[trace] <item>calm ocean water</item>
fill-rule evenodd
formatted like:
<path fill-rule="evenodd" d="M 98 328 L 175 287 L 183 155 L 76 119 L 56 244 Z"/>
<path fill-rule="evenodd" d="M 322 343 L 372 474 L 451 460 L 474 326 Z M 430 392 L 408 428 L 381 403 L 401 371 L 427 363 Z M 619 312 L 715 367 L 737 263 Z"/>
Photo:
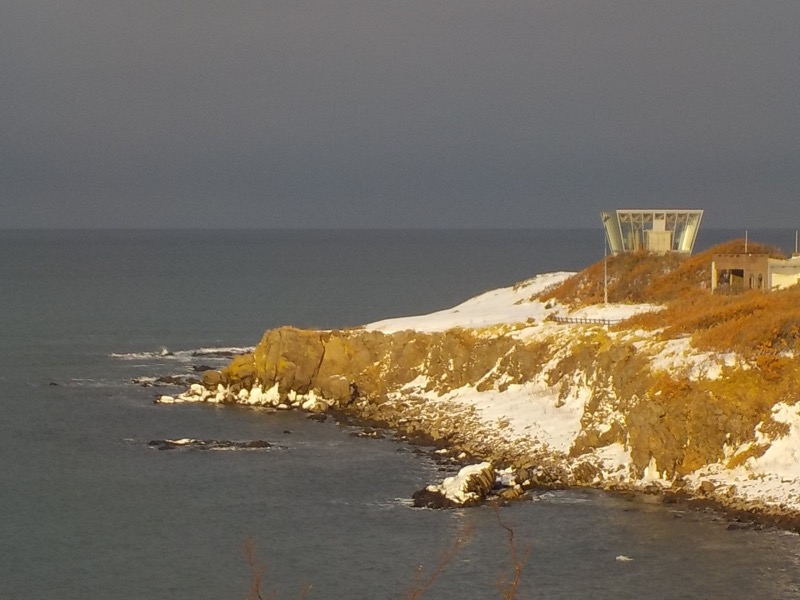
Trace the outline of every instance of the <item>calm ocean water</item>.
<path fill-rule="evenodd" d="M 0 599 L 226 599 L 247 597 L 250 576 L 241 551 L 244 541 L 252 538 L 278 598 L 294 598 L 305 583 L 313 585 L 309 599 L 400 599 L 421 563 L 431 568 L 460 531 L 471 530 L 469 541 L 425 598 L 498 598 L 496 579 L 508 561 L 504 533 L 493 510 L 423 511 L 409 508 L 410 493 L 443 475 L 427 457 L 395 441 L 357 438 L 330 422 L 315 423 L 296 413 L 267 414 L 259 409 L 152 405 L 155 390 L 130 383 L 136 377 L 188 373 L 195 364 L 221 364 L 202 349 L 254 346 L 264 329 L 284 324 L 332 328 L 446 308 L 481 292 L 548 271 L 575 270 L 602 258 L 603 234 L 593 230 L 546 230 L 538 231 L 298 231 L 294 232 L 106 231 L 0 232 Z M 732 531 L 713 515 L 647 505 L 588 490 L 543 493 L 536 502 L 515 504 L 498 513 L 532 549 L 519 598 L 555 599 L 594 598 L 800 598 L 800 537 L 776 531 Z M 270 440 L 280 446 L 262 452 L 156 451 L 146 445 L 151 439 L 181 437 Z M 750 232 L 750 238 L 793 249 L 794 231 Z M 705 230 L 697 243 L 702 248 L 740 233 Z"/>

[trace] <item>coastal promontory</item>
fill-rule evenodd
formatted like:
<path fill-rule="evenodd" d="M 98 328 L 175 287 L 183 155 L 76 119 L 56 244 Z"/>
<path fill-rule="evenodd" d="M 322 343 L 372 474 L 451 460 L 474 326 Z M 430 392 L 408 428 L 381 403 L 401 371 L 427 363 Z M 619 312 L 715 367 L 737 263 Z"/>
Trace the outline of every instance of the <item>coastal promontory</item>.
<path fill-rule="evenodd" d="M 200 401 L 330 411 L 425 439 L 455 454 L 516 471 L 527 485 L 555 486 L 578 485 L 698 498 L 754 518 L 795 519 L 800 512 L 800 295 L 798 286 L 772 292 L 711 293 L 709 286 L 711 254 L 738 249 L 738 241 L 689 257 L 637 253 L 615 256 L 604 266 L 601 262 L 578 273 L 550 273 L 480 295 L 453 308 L 423 316 L 397 318 L 345 330 L 302 330 L 287 326 L 267 331 L 253 352 L 237 356 L 223 370 L 203 372 L 203 381 L 177 397 L 163 397 L 163 402 Z"/>

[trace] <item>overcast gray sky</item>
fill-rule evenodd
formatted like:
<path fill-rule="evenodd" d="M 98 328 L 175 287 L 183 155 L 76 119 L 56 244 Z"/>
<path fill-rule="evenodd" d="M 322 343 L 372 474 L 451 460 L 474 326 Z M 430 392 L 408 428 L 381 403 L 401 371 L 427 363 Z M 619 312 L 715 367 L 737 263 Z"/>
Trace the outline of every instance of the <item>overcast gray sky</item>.
<path fill-rule="evenodd" d="M 0 227 L 595 227 L 601 210 L 611 208 L 704 208 L 706 227 L 800 227 L 800 4 L 799 0 L 591 1 L 551 0 L 4 0 L 0 15 Z"/>

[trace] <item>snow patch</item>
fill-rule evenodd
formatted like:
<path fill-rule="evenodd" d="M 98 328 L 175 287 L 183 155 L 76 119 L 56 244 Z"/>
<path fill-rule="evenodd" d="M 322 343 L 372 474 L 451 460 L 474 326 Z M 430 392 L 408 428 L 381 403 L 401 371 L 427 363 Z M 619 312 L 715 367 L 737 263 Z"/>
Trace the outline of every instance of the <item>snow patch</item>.
<path fill-rule="evenodd" d="M 610 303 L 606 304 L 592 305 L 568 313 L 566 316 L 577 318 L 596 319 L 601 319 L 613 321 L 619 321 L 627 319 L 638 314 L 650 312 L 657 312 L 663 310 L 663 306 L 643 303 L 639 304 L 627 304 Z"/>
<path fill-rule="evenodd" d="M 388 334 L 406 330 L 413 330 L 423 332 L 440 332 L 457 327 L 468 328 L 480 328 L 503 324 L 525 323 L 531 320 L 542 321 L 555 309 L 538 300 L 532 300 L 531 297 L 553 286 L 559 284 L 575 274 L 571 272 L 558 272 L 540 275 L 515 286 L 489 291 L 452 308 L 425 315 L 389 319 L 365 325 L 363 329 L 383 332 Z"/>
<path fill-rule="evenodd" d="M 557 392 L 541 383 L 512 384 L 503 392 L 480 392 L 469 386 L 457 389 L 444 395 L 442 399 L 449 400 L 474 407 L 481 420 L 490 427 L 502 426 L 503 436 L 508 439 L 528 438 L 559 452 L 568 452 L 581 429 L 581 421 L 586 403 L 591 395 L 591 390 L 585 387 L 577 387 L 564 399 L 560 399 Z"/>

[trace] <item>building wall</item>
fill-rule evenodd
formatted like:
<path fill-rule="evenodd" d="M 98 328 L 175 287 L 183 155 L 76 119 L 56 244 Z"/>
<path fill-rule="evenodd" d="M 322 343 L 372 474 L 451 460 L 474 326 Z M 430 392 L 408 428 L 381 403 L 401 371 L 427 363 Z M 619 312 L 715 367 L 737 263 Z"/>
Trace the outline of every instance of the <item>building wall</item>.
<path fill-rule="evenodd" d="M 770 285 L 769 272 L 769 256 L 765 254 L 751 254 L 720 254 L 712 256 L 712 291 L 718 289 L 738 290 L 757 289 L 769 289 Z"/>
<path fill-rule="evenodd" d="M 800 273 L 791 274 L 779 273 L 773 273 L 771 280 L 771 289 L 781 289 L 789 287 L 798 283 L 800 283 Z"/>
<path fill-rule="evenodd" d="M 785 288 L 800 283 L 800 259 L 794 258 L 789 260 L 773 259 L 766 254 L 720 254 L 712 256 L 712 291 L 718 289 L 738 290 L 759 289 L 767 291 Z"/>
<path fill-rule="evenodd" d="M 782 289 L 800 283 L 800 258 L 794 257 L 788 260 L 769 259 L 770 275 L 770 289 Z"/>

